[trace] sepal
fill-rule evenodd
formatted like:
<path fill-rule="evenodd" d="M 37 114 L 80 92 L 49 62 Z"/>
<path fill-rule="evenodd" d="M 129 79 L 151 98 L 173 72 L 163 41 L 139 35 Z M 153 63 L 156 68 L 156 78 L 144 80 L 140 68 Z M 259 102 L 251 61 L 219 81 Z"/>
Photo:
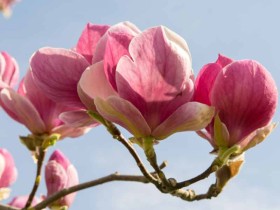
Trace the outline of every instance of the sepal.
<path fill-rule="evenodd" d="M 224 189 L 223 188 L 227 183 L 227 182 L 238 174 L 244 161 L 244 153 L 242 153 L 242 154 L 236 157 L 229 159 L 226 164 L 216 171 L 216 187 L 220 189 Z"/>

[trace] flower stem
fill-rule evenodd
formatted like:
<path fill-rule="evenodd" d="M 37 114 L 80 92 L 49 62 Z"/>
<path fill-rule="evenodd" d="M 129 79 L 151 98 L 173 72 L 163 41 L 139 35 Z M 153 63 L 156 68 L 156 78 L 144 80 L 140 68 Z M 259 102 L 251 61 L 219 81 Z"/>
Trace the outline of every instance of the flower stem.
<path fill-rule="evenodd" d="M 112 122 L 108 121 L 101 116 L 101 115 L 97 113 L 92 111 L 88 111 L 88 114 L 93 118 L 101 123 L 106 127 L 108 131 L 112 136 L 113 138 L 117 140 L 125 146 L 132 156 L 136 162 L 137 165 L 144 176 L 152 183 L 159 187 L 159 180 L 154 177 L 146 168 L 143 163 L 136 151 L 128 140 L 123 136 L 119 130 Z"/>
<path fill-rule="evenodd" d="M 41 179 L 41 173 L 42 167 L 46 152 L 46 150 L 40 147 L 38 149 L 38 155 L 37 170 L 35 179 L 33 187 L 26 204 L 23 210 L 28 209 L 30 207 L 34 197 L 36 193 L 40 183 Z"/>
<path fill-rule="evenodd" d="M 157 162 L 157 156 L 153 146 L 154 143 L 152 142 L 155 141 L 151 138 L 147 138 L 144 140 L 143 147 L 144 151 L 147 159 L 148 161 L 155 171 L 155 172 L 161 181 L 162 182 L 160 188 L 161 191 L 165 193 L 169 193 L 168 192 L 173 190 L 173 188 L 170 184 L 170 183 L 166 178 L 165 174 L 164 173 L 161 169 Z"/>
<path fill-rule="evenodd" d="M 186 187 L 195 183 L 206 178 L 211 174 L 219 169 L 219 165 L 217 163 L 217 159 L 215 159 L 209 167 L 203 172 L 197 176 L 188 180 L 177 183 L 175 187 L 176 189 L 180 189 L 184 187 Z"/>

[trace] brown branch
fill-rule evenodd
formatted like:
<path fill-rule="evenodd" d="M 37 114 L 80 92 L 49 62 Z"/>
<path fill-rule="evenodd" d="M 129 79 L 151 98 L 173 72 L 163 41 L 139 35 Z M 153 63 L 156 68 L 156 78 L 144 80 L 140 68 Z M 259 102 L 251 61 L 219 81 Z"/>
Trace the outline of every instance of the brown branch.
<path fill-rule="evenodd" d="M 205 199 L 209 199 L 212 197 L 216 197 L 221 191 L 221 189 L 218 189 L 217 184 L 211 185 L 207 193 L 198 195 L 197 196 L 193 190 L 187 190 L 181 189 L 195 183 L 206 178 L 211 174 L 219 169 L 223 164 L 219 158 L 216 158 L 208 168 L 203 172 L 197 176 L 191 179 L 181 182 L 177 183 L 177 182 L 174 178 L 166 179 L 165 175 L 160 166 L 158 166 L 157 161 L 156 154 L 153 148 L 148 147 L 147 150 L 144 149 L 147 159 L 152 167 L 154 168 L 155 172 L 153 173 L 149 173 L 135 150 L 129 141 L 128 142 L 115 125 L 111 122 L 104 119 L 99 113 L 89 111 L 89 115 L 104 125 L 107 129 L 114 139 L 116 139 L 124 145 L 128 150 L 135 160 L 139 168 L 144 176 L 147 180 L 149 182 L 153 183 L 161 192 L 170 194 L 181 198 L 184 200 L 189 201 Z"/>
<path fill-rule="evenodd" d="M 114 181 L 130 181 L 144 183 L 151 183 L 147 179 L 147 178 L 143 176 L 125 175 L 120 175 L 116 173 L 97 179 L 74 186 L 64 189 L 50 196 L 43 201 L 36 205 L 31 209 L 38 210 L 45 208 L 50 204 L 63 197 L 74 192 L 75 192 L 92 187 L 100 185 L 106 183 Z"/>
<path fill-rule="evenodd" d="M 90 111 L 88 111 L 88 114 L 93 118 L 101 123 L 106 127 L 108 131 L 112 136 L 115 139 L 122 143 L 127 149 L 133 157 L 136 162 L 137 165 L 144 176 L 152 183 L 159 188 L 159 180 L 154 177 L 145 167 L 143 163 L 135 150 L 129 141 L 123 136 L 119 130 L 112 122 L 108 121 L 105 119 L 98 113 Z"/>
<path fill-rule="evenodd" d="M 186 201 L 197 201 L 205 199 L 210 199 L 214 197 L 216 197 L 221 193 L 222 189 L 218 187 L 217 188 L 217 184 L 212 184 L 209 188 L 206 194 L 200 194 L 196 195 L 194 190 L 189 190 L 179 189 L 171 193 L 172 195 L 180 198 Z"/>
<path fill-rule="evenodd" d="M 124 145 L 128 150 L 133 157 L 137 164 L 137 165 L 142 173 L 149 181 L 157 186 L 159 185 L 159 183 L 157 179 L 146 169 L 143 163 L 135 150 L 132 146 L 125 138 L 121 133 L 120 135 L 113 137 L 116 139 Z"/>
<path fill-rule="evenodd" d="M 219 169 L 219 167 L 217 163 L 217 159 L 215 159 L 209 167 L 203 172 L 197 176 L 188 180 L 177 183 L 176 182 L 175 189 L 180 189 L 184 187 L 190 186 L 190 185 L 202 180 L 206 178 L 211 174 Z"/>
<path fill-rule="evenodd" d="M 46 153 L 45 149 L 44 149 L 40 147 L 39 150 L 38 159 L 36 175 L 33 187 L 26 204 L 24 208 L 23 208 L 24 210 L 29 208 L 31 205 L 33 199 L 39 186 L 41 178 L 41 173 L 43 162 L 45 157 L 45 153 Z"/>
<path fill-rule="evenodd" d="M 145 149 L 145 153 L 148 161 L 152 167 L 155 171 L 155 172 L 161 181 L 160 186 L 158 188 L 161 192 L 166 193 L 168 193 L 174 190 L 174 188 L 169 180 L 167 180 L 165 175 L 161 168 L 158 164 L 157 162 L 157 158 L 156 153 L 153 147 L 151 147 L 147 152 Z"/>
<path fill-rule="evenodd" d="M 20 210 L 17 208 L 13 207 L 2 204 L 0 204 L 0 210 Z"/>

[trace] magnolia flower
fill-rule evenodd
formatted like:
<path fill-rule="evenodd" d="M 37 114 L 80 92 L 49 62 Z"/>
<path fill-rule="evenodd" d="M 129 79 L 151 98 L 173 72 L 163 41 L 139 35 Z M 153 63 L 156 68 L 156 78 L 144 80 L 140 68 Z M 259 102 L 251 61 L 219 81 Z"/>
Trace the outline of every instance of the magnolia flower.
<path fill-rule="evenodd" d="M 46 166 L 45 171 L 45 178 L 46 182 L 47 190 L 48 191 L 47 196 L 49 196 L 61 190 L 78 184 L 79 183 L 78 179 L 78 175 L 76 169 L 64 155 L 63 153 L 58 150 L 56 150 L 51 156 Z M 53 203 L 52 203 L 50 207 L 54 209 L 57 207 L 67 206 L 68 207 L 71 205 L 74 200 L 76 193 L 72 193 L 60 199 Z"/>
<path fill-rule="evenodd" d="M 4 16 L 9 17 L 11 14 L 11 6 L 16 2 L 18 1 L 16 0 L 0 0 L 0 11 L 3 12 Z"/>
<path fill-rule="evenodd" d="M 66 104 L 69 106 L 73 106 L 81 108 L 85 107 L 83 103 L 81 103 L 77 90 L 77 85 L 83 72 L 84 72 L 87 67 L 91 65 L 93 55 L 98 42 L 109 26 L 105 25 L 97 25 L 87 24 L 74 50 L 69 49 L 45 47 L 38 50 L 32 57 L 30 62 L 32 74 L 33 74 L 35 84 L 51 99 L 59 103 Z"/>
<path fill-rule="evenodd" d="M 277 103 L 277 89 L 274 80 L 268 71 L 259 62 L 252 60 L 244 60 L 236 61 L 221 55 L 216 62 L 205 65 L 199 73 L 195 85 L 195 101 L 207 104 L 215 107 L 217 112 L 215 119 L 207 128 L 207 132 L 200 131 L 199 134 L 210 142 L 215 149 L 224 148 L 229 148 L 235 145 L 240 146 L 241 152 L 246 150 L 254 146 L 264 140 L 269 133 L 273 130 L 275 124 L 270 122 L 275 112 Z"/>
<path fill-rule="evenodd" d="M 0 90 L 7 87 L 14 87 L 18 81 L 19 75 L 19 70 L 18 65 L 15 59 L 5 52 L 0 52 Z M 1 2 L 0 4 L 1 6 Z"/>
<path fill-rule="evenodd" d="M 8 205 L 13 207 L 20 208 L 20 209 L 25 207 L 27 201 L 29 196 L 17 196 L 13 198 L 8 204 Z M 35 206 L 36 205 L 42 201 L 42 198 L 38 198 L 35 196 L 32 201 L 31 206 Z"/>
<path fill-rule="evenodd" d="M 191 102 L 193 96 L 194 82 L 194 77 L 191 65 L 191 57 L 187 44 L 181 37 L 170 30 L 162 26 L 149 29 L 142 32 L 133 25 L 129 23 L 121 23 L 109 29 L 97 45 L 98 46 L 93 63 L 83 74 L 80 80 L 78 89 L 81 100 L 85 103 L 87 107 L 96 107 L 96 110 L 105 118 L 122 126 L 128 130 L 137 138 L 142 138 L 151 137 L 158 140 L 164 139 L 175 132 L 193 130 L 199 130 L 205 127 L 212 119 L 214 112 L 213 108 L 197 102 Z"/>
<path fill-rule="evenodd" d="M 73 50 L 69 49 L 55 48 L 48 47 L 42 48 L 35 52 L 31 59 L 31 69 L 35 84 L 42 90 L 47 97 L 61 104 L 74 107 L 74 111 L 65 112 L 61 116 L 62 120 L 69 125 L 76 126 L 89 125 L 93 126 L 98 124 L 90 118 L 85 112 L 87 109 L 78 96 L 77 87 L 78 82 L 82 74 L 87 67 L 91 65 L 93 56 L 98 42 L 110 26 L 104 25 L 95 25 L 88 23 L 82 33 L 76 46 Z"/>
<path fill-rule="evenodd" d="M 17 177 L 17 171 L 12 155 L 5 149 L 0 148 L 0 201 L 9 197 L 10 191 L 9 187 L 14 183 Z"/>
<path fill-rule="evenodd" d="M 3 108 L 7 113 L 11 117 L 15 120 L 24 125 L 30 130 L 32 134 L 37 135 L 41 135 L 45 134 L 49 135 L 54 134 L 58 134 L 61 139 L 65 137 L 76 137 L 81 135 L 88 131 L 89 127 L 73 127 L 66 125 L 60 120 L 59 115 L 64 112 L 73 109 L 66 106 L 57 103 L 53 101 L 46 97 L 42 91 L 35 85 L 32 76 L 29 70 L 26 75 L 20 84 L 19 88 L 17 92 L 10 88 L 6 88 L 2 90 L 0 95 Z"/>
<path fill-rule="evenodd" d="M 108 36 L 108 30 L 109 26 L 105 25 L 94 25 L 89 23 L 83 31 L 76 46 L 73 50 L 67 49 L 45 47 L 38 50 L 31 58 L 31 69 L 35 84 L 43 91 L 46 96 L 60 104 L 64 104 L 82 109 L 84 109 L 84 111 L 74 111 L 66 112 L 61 115 L 62 120 L 69 125 L 88 124 L 96 123 L 89 119 L 88 115 L 85 114 L 85 110 L 89 109 L 95 110 L 95 106 L 91 104 L 88 107 L 84 106 L 90 103 L 82 103 L 78 95 L 77 88 L 78 82 L 82 74 L 88 66 L 98 61 L 103 60 L 105 47 Z M 130 30 L 132 24 L 126 23 L 123 23 L 110 27 L 111 30 L 117 30 L 121 32 L 123 31 Z M 120 48 L 115 50 L 119 52 Z"/>

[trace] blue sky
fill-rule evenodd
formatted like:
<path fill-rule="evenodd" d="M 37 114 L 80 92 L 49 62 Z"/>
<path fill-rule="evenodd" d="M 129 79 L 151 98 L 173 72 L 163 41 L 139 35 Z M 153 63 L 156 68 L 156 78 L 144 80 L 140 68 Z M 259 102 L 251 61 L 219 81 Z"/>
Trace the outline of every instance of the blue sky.
<path fill-rule="evenodd" d="M 19 64 L 22 78 L 27 68 L 30 56 L 41 47 L 48 46 L 70 48 L 74 46 L 82 30 L 87 22 L 102 24 L 115 24 L 121 21 L 128 20 L 136 24 L 141 30 L 157 25 L 165 25 L 183 37 L 189 45 L 193 60 L 193 68 L 196 74 L 203 65 L 216 60 L 218 52 L 235 59 L 256 59 L 270 71 L 279 87 L 280 83 L 279 39 L 280 35 L 279 23 L 280 17 L 279 9 L 280 2 L 271 0 L 239 0 L 231 1 L 213 0 L 209 1 L 195 0 L 144 0 L 140 1 L 132 0 L 107 0 L 99 1 L 85 0 L 75 1 L 63 0 L 33 1 L 23 0 L 14 7 L 12 18 L 7 19 L 0 17 L 0 50 L 8 52 L 16 58 Z M 120 210 L 148 210 L 158 208 L 162 210 L 190 209 L 195 210 L 231 210 L 236 209 L 273 210 L 280 209 L 279 191 L 280 187 L 279 149 L 280 145 L 279 139 L 280 131 L 277 127 L 266 141 L 246 153 L 246 162 L 237 178 L 230 182 L 219 197 L 211 200 L 189 203 L 180 200 L 171 196 L 159 193 L 153 186 L 134 183 L 111 183 L 84 191 L 78 194 L 71 209 L 88 209 L 101 210 L 105 209 Z M 87 135 L 77 139 L 65 139 L 49 151 L 48 157 L 55 148 L 62 150 L 78 169 L 81 182 L 97 178 L 117 171 L 123 173 L 139 174 L 139 170 L 126 150 L 106 133 L 105 129 L 100 126 L 90 131 Z M 168 160 L 169 164 L 165 170 L 168 176 L 180 179 L 190 178 L 207 168 L 214 157 L 208 153 L 212 150 L 209 144 L 191 132 L 176 134 L 156 145 L 159 161 Z M 19 172 L 19 178 L 13 186 L 13 195 L 29 194 L 36 169 L 28 151 L 21 145 L 18 139 L 18 135 L 27 135 L 28 131 L 21 125 L 8 118 L 4 111 L 0 109 L 0 147 L 6 147 L 14 156 Z M 204 192 L 213 180 L 211 176 L 209 180 L 193 186 L 199 192 Z M 44 182 L 37 195 L 45 193 Z M 279 122 L 279 109 L 273 120 Z M 142 151 L 138 150 L 143 158 Z M 124 132 L 128 138 L 129 133 Z"/>

